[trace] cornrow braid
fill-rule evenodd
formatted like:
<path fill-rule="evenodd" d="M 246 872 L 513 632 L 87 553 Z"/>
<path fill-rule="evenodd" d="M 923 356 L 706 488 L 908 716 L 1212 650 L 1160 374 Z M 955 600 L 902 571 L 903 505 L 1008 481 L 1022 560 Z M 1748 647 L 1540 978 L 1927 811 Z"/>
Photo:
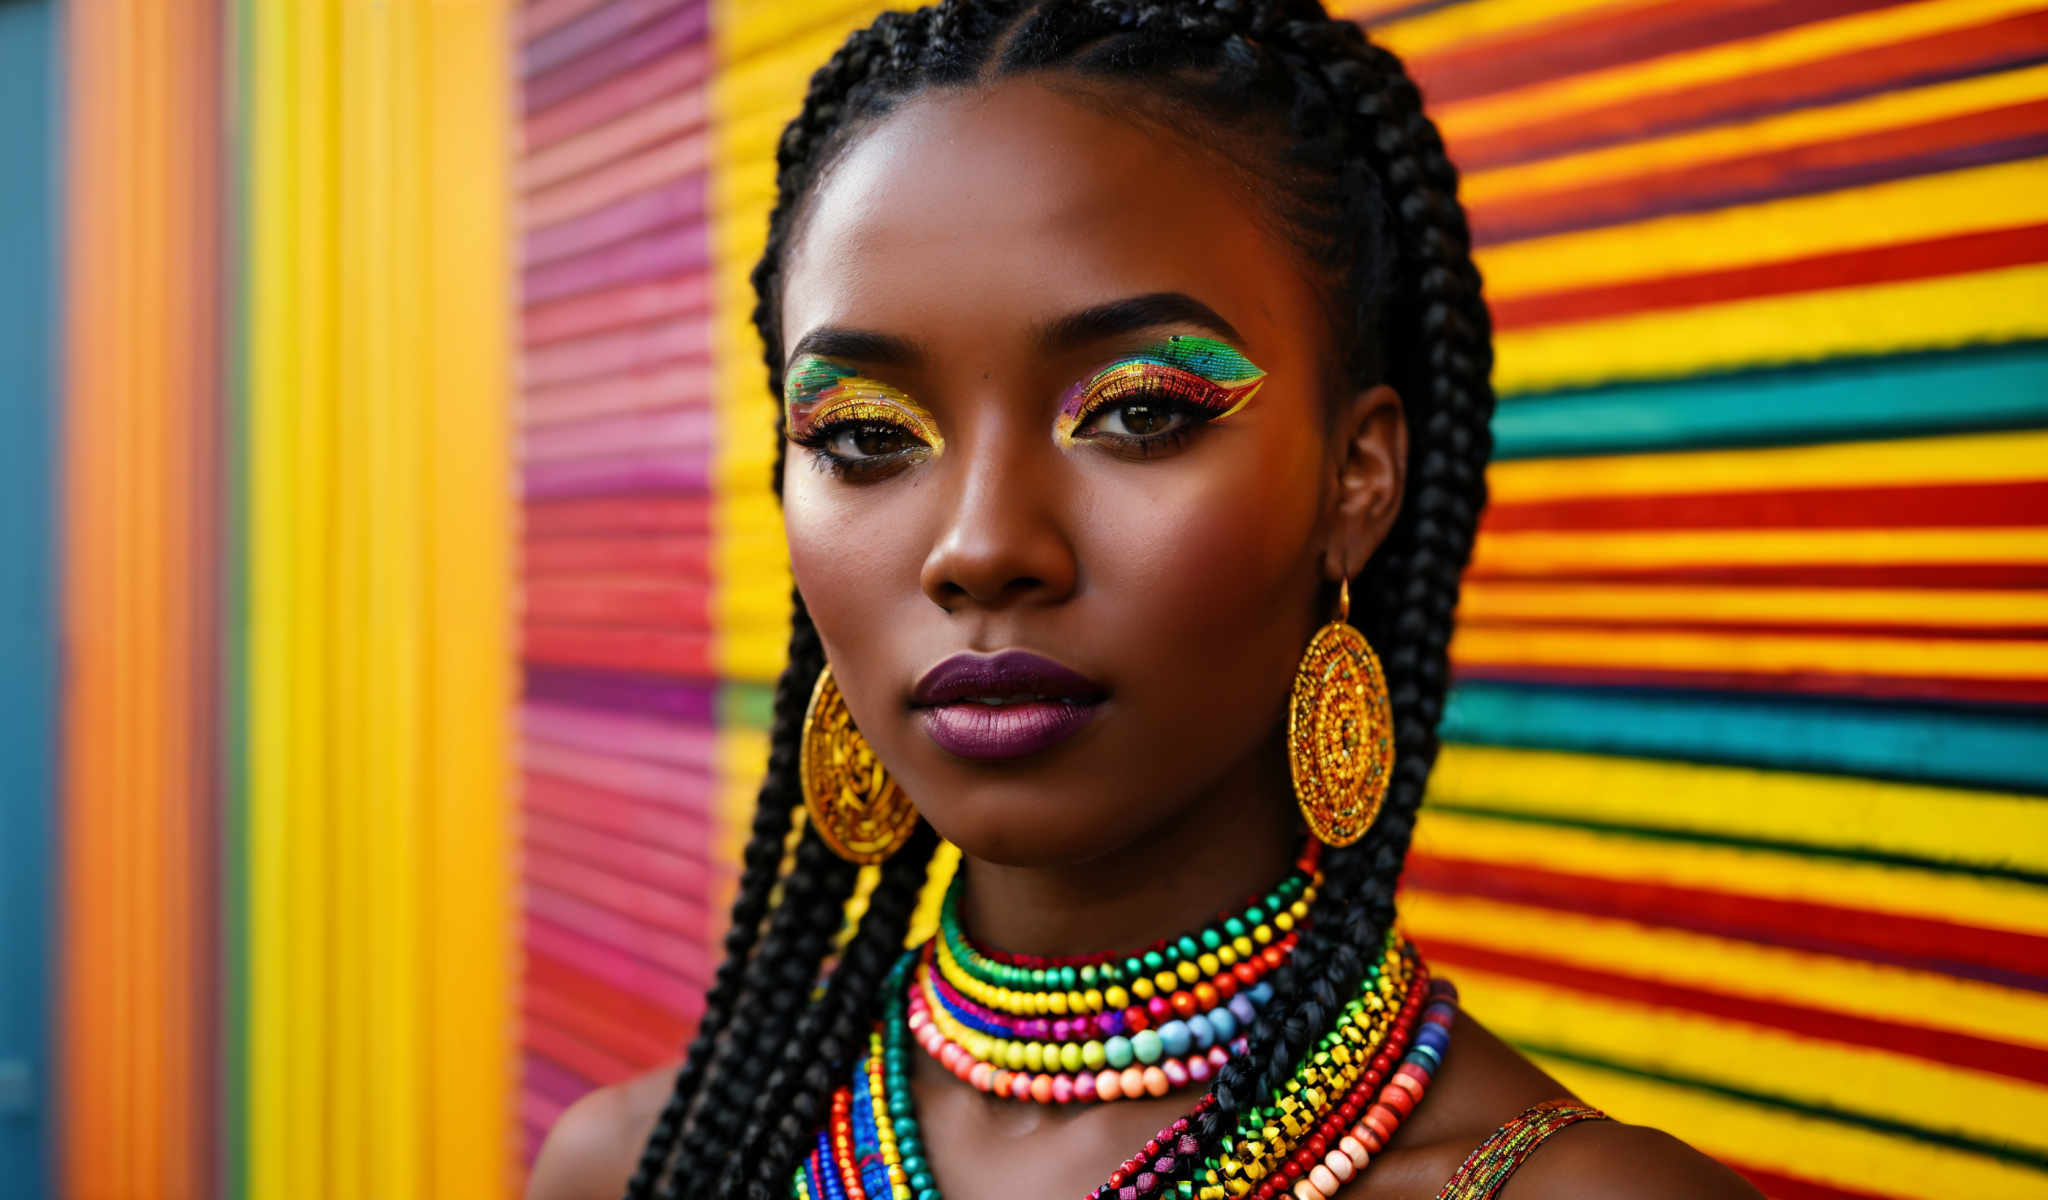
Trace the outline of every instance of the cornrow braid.
<path fill-rule="evenodd" d="M 1451 162 L 1399 60 L 1311 0 L 1222 0 L 1134 3 L 1123 0 L 951 0 L 911 12 L 888 12 L 852 35 L 816 74 L 777 148 L 777 195 L 764 254 L 751 275 L 772 396 L 781 393 L 781 270 L 819 176 L 865 127 L 919 91 L 1052 71 L 1162 107 L 1133 109 L 1236 138 L 1260 171 L 1274 216 L 1324 282 L 1332 339 L 1332 395 L 1386 382 L 1401 395 L 1410 438 L 1404 503 L 1386 539 L 1354 581 L 1354 620 L 1379 651 L 1392 697 L 1397 760 L 1383 813 L 1362 842 L 1324 855 L 1325 882 L 1294 956 L 1270 977 L 1276 995 L 1248 1032 L 1250 1046 L 1213 1080 L 1216 1102 L 1194 1127 L 1202 1153 L 1179 1157 L 1183 1174 L 1217 1149 L 1241 1116 L 1281 1086 L 1370 969 L 1365 955 L 1394 923 L 1394 893 L 1432 762 L 1449 675 L 1448 646 L 1461 576 L 1485 499 L 1483 472 L 1491 447 L 1490 328 Z M 726 954 L 699 1032 L 629 1194 L 694 1195 L 780 1197 L 879 1007 L 878 985 L 900 945 L 936 840 L 926 828 L 885 867 L 867 913 L 821 992 L 814 996 L 854 875 L 807 835 L 789 874 L 775 874 L 793 809 L 802 706 L 824 658 L 800 599 L 793 614 L 791 660 L 779 683 L 770 759 Z M 785 465 L 778 437 L 775 486 Z M 765 909 L 778 882 L 782 901 Z"/>

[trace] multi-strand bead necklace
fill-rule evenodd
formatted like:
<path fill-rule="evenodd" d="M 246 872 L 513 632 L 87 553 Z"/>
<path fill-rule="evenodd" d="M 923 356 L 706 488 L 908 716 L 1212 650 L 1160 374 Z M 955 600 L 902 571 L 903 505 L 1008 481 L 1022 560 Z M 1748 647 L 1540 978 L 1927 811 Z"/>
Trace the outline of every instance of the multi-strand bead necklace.
<path fill-rule="evenodd" d="M 1292 874 L 1271 892 L 1202 931 L 1133 954 L 1056 960 L 1007 955 L 974 947 L 958 926 L 952 893 L 942 908 L 939 936 L 901 959 L 886 983 L 886 1010 L 851 1083 L 834 1094 L 827 1126 L 793 1180 L 798 1200 L 940 1200 L 914 1113 L 910 1085 L 914 1053 L 928 1053 L 965 1082 L 990 1094 L 1049 1103 L 1101 1102 L 1166 1094 L 1207 1079 L 1245 1047 L 1245 1032 L 1273 991 L 1263 977 L 1290 955 L 1320 880 L 1313 841 Z M 1215 1103 L 1211 1093 L 1162 1130 L 1096 1189 L 1088 1200 L 1233 1200 L 1328 1200 L 1376 1155 L 1427 1089 L 1447 1045 L 1454 999 L 1447 984 L 1430 985 L 1426 970 L 1405 940 L 1390 932 L 1375 965 L 1321 1040 L 1263 1105 L 1241 1111 L 1215 1151 L 1196 1164 L 1195 1122 Z"/>

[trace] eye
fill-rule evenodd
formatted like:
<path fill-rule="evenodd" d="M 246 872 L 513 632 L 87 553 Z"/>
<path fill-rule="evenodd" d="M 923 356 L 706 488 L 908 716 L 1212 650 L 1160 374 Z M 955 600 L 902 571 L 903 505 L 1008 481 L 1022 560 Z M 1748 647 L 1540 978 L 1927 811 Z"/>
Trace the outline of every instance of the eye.
<path fill-rule="evenodd" d="M 1099 408 L 1074 431 L 1074 437 L 1102 436 L 1112 438 L 1143 439 L 1165 436 L 1193 423 L 1197 416 L 1186 405 L 1167 396 L 1142 396 Z"/>
<path fill-rule="evenodd" d="M 883 457 L 928 448 L 925 442 L 901 427 L 878 422 L 848 422 L 826 430 L 817 447 L 834 458 L 849 461 L 858 461 Z"/>

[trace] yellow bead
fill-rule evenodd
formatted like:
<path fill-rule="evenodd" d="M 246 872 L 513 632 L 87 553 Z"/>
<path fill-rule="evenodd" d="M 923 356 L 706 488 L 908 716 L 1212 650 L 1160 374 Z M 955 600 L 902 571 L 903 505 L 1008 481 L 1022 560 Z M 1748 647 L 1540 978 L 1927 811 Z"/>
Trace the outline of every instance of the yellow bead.
<path fill-rule="evenodd" d="M 1066 1015 L 1070 1008 L 1068 993 L 1062 992 L 1053 992 L 1048 995 L 1048 1003 L 1052 1013 L 1056 1015 Z"/>
<path fill-rule="evenodd" d="M 1177 977 L 1173 971 L 1163 971 L 1157 973 L 1153 978 L 1153 983 L 1161 994 L 1169 994 L 1174 990 L 1178 982 Z"/>
<path fill-rule="evenodd" d="M 1283 912 L 1276 915 L 1273 919 L 1273 924 L 1282 932 L 1292 931 L 1296 922 L 1294 915 L 1290 912 Z"/>
<path fill-rule="evenodd" d="M 1131 985 L 1131 992 L 1136 999 L 1143 1000 L 1151 999 L 1155 992 L 1152 981 L 1146 978 L 1140 978 Z"/>
<path fill-rule="evenodd" d="M 1093 1012 L 1098 1012 L 1102 1010 L 1105 1004 L 1105 993 L 1100 989 L 1092 988 L 1083 993 L 1084 1011 Z"/>
<path fill-rule="evenodd" d="M 1255 947 L 1250 937 L 1240 936 L 1232 940 L 1231 945 L 1240 958 L 1248 958 L 1255 953 Z"/>
<path fill-rule="evenodd" d="M 1119 1009 L 1128 1007 L 1132 1001 L 1128 992 L 1121 985 L 1113 985 L 1105 990 L 1104 997 L 1108 1007 Z"/>
<path fill-rule="evenodd" d="M 1216 956 L 1220 964 L 1225 967 L 1233 966 L 1240 959 L 1233 945 L 1225 944 L 1216 951 Z"/>
<path fill-rule="evenodd" d="M 1180 982 L 1191 984 L 1199 981 L 1202 977 L 1202 972 L 1196 963 L 1184 960 L 1177 965 L 1176 973 Z"/>
<path fill-rule="evenodd" d="M 1199 955 L 1196 961 L 1201 972 L 1206 975 L 1213 976 L 1219 973 L 1223 969 L 1223 965 L 1216 954 L 1205 951 Z"/>
<path fill-rule="evenodd" d="M 1262 924 L 1253 931 L 1253 938 L 1261 945 L 1269 944 L 1273 939 L 1273 931 L 1269 925 Z"/>

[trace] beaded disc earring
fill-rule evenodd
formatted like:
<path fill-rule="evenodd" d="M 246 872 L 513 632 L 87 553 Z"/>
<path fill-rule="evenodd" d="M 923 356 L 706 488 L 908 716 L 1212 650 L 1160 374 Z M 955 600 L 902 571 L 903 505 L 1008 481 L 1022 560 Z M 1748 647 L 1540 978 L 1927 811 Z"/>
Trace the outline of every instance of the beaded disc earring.
<path fill-rule="evenodd" d="M 800 781 L 810 821 L 830 848 L 850 862 L 866 866 L 881 863 L 902 846 L 914 830 L 919 817 L 912 802 L 891 777 L 856 727 L 827 663 L 817 679 L 803 723 L 800 756 Z"/>
<path fill-rule="evenodd" d="M 1298 666 L 1289 707 L 1288 748 L 1293 784 L 1300 809 L 1312 833 L 1329 846 L 1348 846 L 1363 836 L 1380 810 L 1389 783 L 1394 755 L 1391 703 L 1381 666 L 1365 636 L 1349 623 L 1348 579 L 1340 584 L 1339 614 L 1315 633 Z"/>

